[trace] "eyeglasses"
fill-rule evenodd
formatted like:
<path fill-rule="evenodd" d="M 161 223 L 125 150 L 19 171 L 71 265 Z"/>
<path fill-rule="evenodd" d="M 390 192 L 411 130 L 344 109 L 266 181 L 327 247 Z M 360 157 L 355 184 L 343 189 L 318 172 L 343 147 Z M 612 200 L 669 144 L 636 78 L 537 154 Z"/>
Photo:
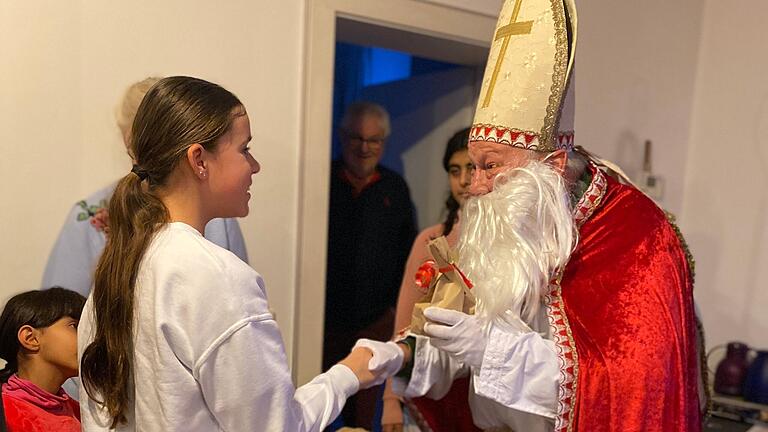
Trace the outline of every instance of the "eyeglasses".
<path fill-rule="evenodd" d="M 347 138 L 352 145 L 357 146 L 361 146 L 366 142 L 370 148 L 376 149 L 381 148 L 385 142 L 385 138 L 381 137 L 375 137 L 365 138 L 358 135 L 347 135 Z"/>

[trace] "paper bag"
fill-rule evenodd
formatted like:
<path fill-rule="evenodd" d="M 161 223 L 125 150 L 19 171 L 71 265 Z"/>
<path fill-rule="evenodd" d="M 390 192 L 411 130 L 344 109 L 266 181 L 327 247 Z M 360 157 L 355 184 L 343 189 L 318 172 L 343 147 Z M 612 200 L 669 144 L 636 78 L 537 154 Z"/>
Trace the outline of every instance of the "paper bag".
<path fill-rule="evenodd" d="M 414 306 L 410 328 L 411 333 L 424 335 L 423 327 L 427 320 L 423 313 L 426 308 L 432 306 L 459 311 L 469 314 L 474 314 L 475 306 L 475 298 L 471 290 L 471 283 L 456 266 L 457 257 L 455 253 L 449 246 L 445 237 L 442 236 L 428 242 L 428 248 L 433 259 L 433 263 L 424 265 L 420 270 L 429 274 L 429 284 L 426 294 Z M 416 276 L 420 276 L 423 284 L 425 278 L 423 274 Z M 430 269 L 424 267 L 430 265 L 434 268 Z"/>

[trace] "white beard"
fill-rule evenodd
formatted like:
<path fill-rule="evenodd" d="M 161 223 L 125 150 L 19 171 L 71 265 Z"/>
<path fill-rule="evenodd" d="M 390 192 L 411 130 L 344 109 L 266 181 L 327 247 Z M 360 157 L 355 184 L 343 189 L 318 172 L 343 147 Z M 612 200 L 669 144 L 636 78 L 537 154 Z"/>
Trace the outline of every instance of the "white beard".
<path fill-rule="evenodd" d="M 462 211 L 460 240 L 458 244 L 459 266 L 475 286 L 473 290 L 477 300 L 477 314 L 483 323 L 511 324 L 518 328 L 523 322 L 530 324 L 537 315 L 551 278 L 565 265 L 577 242 L 578 233 L 573 220 L 568 192 L 563 177 L 546 163 L 532 161 L 527 166 L 502 173 L 495 178 L 493 191 L 485 195 L 468 199 Z"/>

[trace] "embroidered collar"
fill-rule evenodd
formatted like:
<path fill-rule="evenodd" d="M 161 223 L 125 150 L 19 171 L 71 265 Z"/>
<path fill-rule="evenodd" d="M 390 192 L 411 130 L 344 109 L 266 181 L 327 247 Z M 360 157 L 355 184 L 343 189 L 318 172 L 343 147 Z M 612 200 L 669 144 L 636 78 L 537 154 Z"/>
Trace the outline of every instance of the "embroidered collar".
<path fill-rule="evenodd" d="M 575 205 L 573 211 L 573 216 L 577 227 L 580 228 L 589 218 L 599 206 L 606 191 L 607 187 L 606 175 L 590 161 L 588 168 L 592 174 L 592 178 L 590 183 L 581 197 Z"/>

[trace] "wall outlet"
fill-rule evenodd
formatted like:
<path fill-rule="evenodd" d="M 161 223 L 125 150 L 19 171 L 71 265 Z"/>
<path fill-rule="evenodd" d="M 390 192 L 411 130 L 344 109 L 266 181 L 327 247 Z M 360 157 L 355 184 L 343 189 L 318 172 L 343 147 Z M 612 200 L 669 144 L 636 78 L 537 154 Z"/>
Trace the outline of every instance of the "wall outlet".
<path fill-rule="evenodd" d="M 655 175 L 648 173 L 641 173 L 641 180 L 638 185 L 644 193 L 645 193 L 653 199 L 659 201 L 663 198 L 664 186 L 664 180 L 661 176 Z"/>

